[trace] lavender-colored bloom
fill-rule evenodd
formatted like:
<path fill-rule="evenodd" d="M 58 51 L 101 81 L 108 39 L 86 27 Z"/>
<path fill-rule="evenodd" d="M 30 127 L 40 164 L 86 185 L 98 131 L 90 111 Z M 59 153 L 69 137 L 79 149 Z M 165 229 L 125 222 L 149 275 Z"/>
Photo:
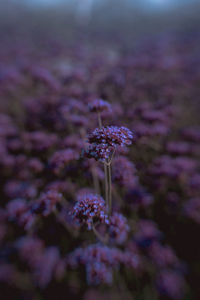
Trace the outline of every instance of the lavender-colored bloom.
<path fill-rule="evenodd" d="M 114 148 L 113 147 L 109 147 L 105 144 L 101 144 L 97 145 L 96 144 L 92 144 L 84 151 L 84 155 L 88 158 L 93 158 L 98 161 L 102 161 L 103 162 L 109 159 L 114 150 Z"/>
<path fill-rule="evenodd" d="M 106 284 L 111 285 L 113 280 L 112 272 L 112 268 L 107 266 L 103 263 L 94 261 L 94 262 L 86 264 L 86 267 L 87 281 L 89 285 L 98 285 L 103 283 Z"/>
<path fill-rule="evenodd" d="M 29 209 L 29 207 L 27 203 L 24 199 L 17 199 L 10 201 L 7 205 L 7 215 L 8 219 L 14 222 L 16 222 L 27 230 L 29 230 L 32 226 L 34 224 L 35 218 L 34 216 Z"/>
<path fill-rule="evenodd" d="M 36 151 L 45 151 L 57 144 L 57 136 L 54 134 L 48 134 L 44 132 L 40 131 L 36 131 L 34 132 L 28 132 L 24 133 L 22 138 L 23 140 L 24 148 L 29 151 L 35 150 Z"/>
<path fill-rule="evenodd" d="M 79 222 L 81 224 L 87 224 L 89 231 L 91 228 L 93 223 L 98 222 L 108 224 L 108 218 L 106 214 L 106 208 L 104 199 L 98 195 L 94 194 L 84 194 L 78 198 L 78 200 L 73 209 L 72 214 L 75 220 Z"/>
<path fill-rule="evenodd" d="M 57 181 L 50 182 L 50 183 L 46 185 L 46 189 L 47 191 L 52 190 L 56 191 L 56 192 L 64 194 L 65 193 L 69 193 L 67 194 L 73 195 L 75 191 L 76 185 L 73 183 L 69 181 L 63 180 L 55 180 Z"/>
<path fill-rule="evenodd" d="M 200 140 L 200 127 L 189 127 L 191 128 L 187 128 L 182 131 L 182 136 L 186 139 L 193 142 L 199 142 Z"/>
<path fill-rule="evenodd" d="M 167 246 L 164 246 L 157 242 L 153 242 L 153 243 L 148 250 L 148 253 L 150 257 L 151 257 L 158 267 L 167 267 L 171 266 L 172 267 L 176 267 L 178 264 L 178 260 L 174 252 L 171 247 Z"/>
<path fill-rule="evenodd" d="M 79 135 L 73 134 L 72 135 L 68 135 L 62 142 L 61 140 L 62 147 L 67 148 L 75 149 L 76 151 L 80 152 L 84 145 L 84 143 L 83 139 L 81 139 Z"/>
<path fill-rule="evenodd" d="M 7 207 L 7 215 L 10 220 L 12 220 L 16 219 L 27 210 L 27 204 L 25 200 L 26 199 L 16 199 L 14 200 L 13 200 L 8 203 L 6 209 Z"/>
<path fill-rule="evenodd" d="M 55 173 L 55 174 L 59 174 L 59 172 L 65 168 L 69 163 L 78 159 L 79 155 L 77 152 L 71 149 L 68 149 L 64 150 L 56 151 L 50 159 L 49 163 L 51 167 Z"/>
<path fill-rule="evenodd" d="M 30 265 L 28 266 L 34 267 L 35 263 L 38 261 L 38 257 L 43 253 L 44 249 L 44 245 L 43 241 L 37 238 L 33 237 L 23 236 L 25 237 L 21 237 L 16 243 L 16 246 L 19 252 L 20 257 Z"/>
<path fill-rule="evenodd" d="M 76 268 L 81 264 L 85 266 L 86 270 L 86 275 L 87 281 L 89 285 L 106 284 L 112 284 L 112 270 L 117 268 L 119 266 L 121 259 L 121 251 L 115 248 L 110 248 L 106 246 L 92 245 L 84 249 L 80 248 L 76 250 L 68 256 L 68 262 L 71 267 Z"/>
<path fill-rule="evenodd" d="M 161 233 L 158 229 L 156 225 L 153 221 L 149 220 L 140 220 L 137 227 L 138 227 L 134 237 L 138 245 L 145 248 L 150 246 L 151 245 L 153 241 L 158 240 L 161 238 Z"/>
<path fill-rule="evenodd" d="M 46 85 L 54 90 L 58 90 L 59 88 L 59 83 L 50 72 L 48 69 L 43 68 L 39 66 L 34 66 L 29 70 L 34 81 L 35 80 L 36 82 L 40 82 Z"/>
<path fill-rule="evenodd" d="M 142 117 L 145 120 L 151 122 L 160 121 L 158 122 L 168 123 L 169 121 L 169 120 L 165 112 L 160 110 L 147 110 L 143 112 Z"/>
<path fill-rule="evenodd" d="M 65 262 L 60 259 L 59 250 L 55 247 L 50 247 L 45 249 L 43 241 L 37 238 L 33 237 L 23 237 L 17 241 L 16 246 L 19 252 L 21 259 L 27 262 L 33 274 L 33 277 L 37 284 L 42 288 L 46 287 L 53 277 L 59 278 L 64 275 Z M 63 264 L 63 269 L 62 267 Z"/>
<path fill-rule="evenodd" d="M 130 252 L 124 252 L 116 248 L 111 248 L 107 246 L 103 246 L 96 244 L 88 246 L 87 248 L 79 248 L 75 250 L 75 251 L 68 255 L 67 260 L 68 264 L 71 268 L 76 269 L 80 265 L 84 265 L 86 269 L 87 280 L 88 284 L 92 285 L 103 284 L 112 284 L 112 272 L 120 267 L 120 265 L 128 266 L 135 269 L 138 265 L 138 256 Z"/>
<path fill-rule="evenodd" d="M 128 225 L 127 219 L 121 214 L 117 213 L 113 213 L 109 220 L 109 226 L 108 230 L 111 241 L 117 244 L 121 244 L 125 242 L 128 236 L 128 233 L 130 229 Z"/>
<path fill-rule="evenodd" d="M 185 289 L 185 283 L 183 277 L 178 273 L 177 272 L 166 269 L 167 270 L 164 270 L 158 275 L 156 283 L 158 289 L 161 294 L 169 297 L 173 299 L 180 299 L 183 297 Z"/>
<path fill-rule="evenodd" d="M 196 222 L 200 224 L 200 198 L 193 198 L 189 200 L 188 200 L 184 205 L 183 209 L 185 214 L 186 215 L 190 218 L 194 220 Z"/>
<path fill-rule="evenodd" d="M 179 157 L 173 158 L 169 156 L 163 155 L 155 160 L 151 168 L 150 167 L 150 172 L 151 174 L 159 177 L 162 176 L 166 176 L 170 178 L 175 178 L 182 175 L 183 174 L 187 174 L 187 175 L 193 172 L 197 168 L 197 164 L 196 161 L 188 157 Z"/>
<path fill-rule="evenodd" d="M 38 259 L 33 268 L 34 276 L 35 279 L 38 285 L 42 288 L 46 287 L 50 282 L 54 276 L 57 269 L 57 267 L 60 261 L 60 257 L 58 248 L 56 247 L 48 247 L 42 255 L 38 257 Z"/>
<path fill-rule="evenodd" d="M 39 173 L 43 171 L 44 167 L 43 163 L 37 158 L 31 158 L 28 162 L 28 166 L 32 172 L 37 173 Z"/>
<path fill-rule="evenodd" d="M 105 144 L 109 147 L 113 147 L 114 148 L 118 146 L 127 146 L 131 144 L 133 139 L 133 135 L 131 131 L 127 128 L 126 127 L 108 126 L 109 127 L 96 128 L 92 133 L 88 135 L 88 142 L 92 144 Z"/>
<path fill-rule="evenodd" d="M 167 145 L 167 151 L 172 154 L 178 154 L 183 155 L 190 154 L 192 149 L 190 144 L 185 142 L 169 142 Z"/>
<path fill-rule="evenodd" d="M 138 180 L 135 174 L 135 168 L 134 164 L 130 161 L 124 156 L 119 156 L 115 158 L 113 164 L 113 180 L 117 182 L 120 186 L 127 188 L 129 188 L 134 187 L 137 183 Z"/>
<path fill-rule="evenodd" d="M 38 187 L 38 183 L 33 181 L 31 182 L 26 182 L 18 180 L 11 180 L 6 183 L 4 187 L 4 190 L 6 194 L 9 198 L 33 198 L 36 196 Z"/>
<path fill-rule="evenodd" d="M 100 99 L 96 99 L 94 100 L 90 103 L 89 103 L 88 107 L 89 105 L 89 110 L 92 112 L 100 112 L 111 111 L 111 106 L 107 101 Z"/>
<path fill-rule="evenodd" d="M 153 199 L 151 195 L 145 191 L 145 189 L 141 186 L 139 185 L 135 187 L 128 190 L 125 197 L 126 201 L 134 208 L 147 207 L 153 203 Z"/>
<path fill-rule="evenodd" d="M 113 152 L 118 146 L 123 147 L 127 146 L 131 144 L 133 139 L 133 135 L 132 132 L 128 129 L 124 127 L 111 126 L 107 126 L 109 127 L 96 128 L 92 133 L 88 135 L 88 140 L 89 144 L 88 149 L 85 150 L 85 155 L 90 158 L 95 158 L 96 160 L 105 161 L 109 159 Z"/>
<path fill-rule="evenodd" d="M 61 202 L 62 198 L 62 194 L 61 194 L 54 190 L 51 190 L 47 192 L 42 194 L 38 200 L 33 204 L 32 208 L 32 212 L 39 214 L 42 214 L 43 216 L 47 216 L 55 210 L 56 208 L 57 203 Z"/>

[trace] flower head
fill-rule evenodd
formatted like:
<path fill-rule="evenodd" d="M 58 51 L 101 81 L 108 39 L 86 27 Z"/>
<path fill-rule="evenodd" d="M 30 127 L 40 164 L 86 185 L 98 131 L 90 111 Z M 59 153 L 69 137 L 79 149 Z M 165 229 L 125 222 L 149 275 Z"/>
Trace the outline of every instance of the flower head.
<path fill-rule="evenodd" d="M 99 144 L 106 144 L 107 146 L 114 147 L 114 148 L 118 146 L 127 146 L 131 144 L 132 143 L 133 135 L 131 131 L 127 128 L 122 126 L 123 127 L 111 126 L 106 126 L 108 127 L 96 128 L 90 135 L 89 133 L 88 139 L 89 143 L 94 144 L 92 143 Z"/>
<path fill-rule="evenodd" d="M 129 230 L 129 227 L 127 223 L 127 219 L 122 215 L 118 213 L 114 213 L 110 218 L 109 223 L 109 233 L 111 240 L 112 241 L 118 244 L 122 244 L 127 238 Z"/>
<path fill-rule="evenodd" d="M 90 194 L 85 194 L 79 197 L 78 200 L 73 209 L 73 217 L 81 224 L 87 223 L 88 229 L 91 229 L 93 221 L 94 222 L 102 222 L 107 224 L 108 222 L 108 218 L 106 214 L 106 208 L 104 199 L 98 195 L 89 193 Z"/>
<path fill-rule="evenodd" d="M 132 132 L 128 129 L 124 127 L 110 126 L 106 126 L 108 127 L 97 128 L 90 134 L 88 136 L 88 141 L 89 145 L 88 149 L 85 150 L 85 155 L 90 158 L 94 158 L 97 160 L 104 161 L 110 158 L 112 154 L 117 147 L 124 147 L 130 145 L 132 142 L 133 136 Z"/>
<path fill-rule="evenodd" d="M 88 107 L 89 105 L 89 110 L 92 112 L 100 112 L 111 111 L 111 106 L 108 102 L 101 99 L 96 99 L 90 103 L 89 103 Z"/>
<path fill-rule="evenodd" d="M 55 208 L 57 203 L 60 202 L 61 202 L 62 196 L 63 195 L 54 190 L 50 190 L 47 192 L 42 194 L 38 201 L 33 205 L 32 210 L 35 213 L 39 213 L 43 215 L 44 216 L 48 216 Z"/>

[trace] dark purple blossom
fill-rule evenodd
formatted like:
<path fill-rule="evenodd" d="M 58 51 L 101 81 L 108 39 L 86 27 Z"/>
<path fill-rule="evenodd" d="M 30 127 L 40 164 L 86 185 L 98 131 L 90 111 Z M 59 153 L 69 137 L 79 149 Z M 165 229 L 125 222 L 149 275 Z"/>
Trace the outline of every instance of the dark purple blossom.
<path fill-rule="evenodd" d="M 37 214 L 42 214 L 43 216 L 47 216 L 54 211 L 55 211 L 56 207 L 56 205 L 62 201 L 62 194 L 61 194 L 54 190 L 49 190 L 41 195 L 39 199 L 33 204 L 32 208 L 32 212 L 36 213 Z"/>
<path fill-rule="evenodd" d="M 71 149 L 68 149 L 64 150 L 56 151 L 50 159 L 49 163 L 51 168 L 52 168 L 55 173 L 55 174 L 59 174 L 65 167 L 69 165 L 69 163 L 75 161 L 79 158 L 79 154 L 75 151 Z"/>
<path fill-rule="evenodd" d="M 111 241 L 117 244 L 123 244 L 126 240 L 127 239 L 130 228 L 129 228 L 127 220 L 122 214 L 117 213 L 113 213 L 109 220 L 109 228 L 108 230 Z"/>
<path fill-rule="evenodd" d="M 72 214 L 75 220 L 79 222 L 81 224 L 87 224 L 89 230 L 90 229 L 92 228 L 93 223 L 98 222 L 108 224 L 108 218 L 106 214 L 106 208 L 104 199 L 98 195 L 89 193 L 91 194 L 84 194 L 79 197 L 78 196 L 78 200 L 73 209 Z"/>
<path fill-rule="evenodd" d="M 133 139 L 133 135 L 131 131 L 127 128 L 126 127 L 108 126 L 109 127 L 96 128 L 92 133 L 88 135 L 88 142 L 91 144 L 105 144 L 109 147 L 113 147 L 114 148 L 118 146 L 127 146 L 131 144 Z"/>
<path fill-rule="evenodd" d="M 184 205 L 183 209 L 185 214 L 190 218 L 194 220 L 196 222 L 200 224 L 200 198 L 193 198 L 189 200 L 184 204 Z"/>
<path fill-rule="evenodd" d="M 111 106 L 107 101 L 100 99 L 96 99 L 94 100 L 91 102 L 90 102 L 88 106 L 89 106 L 89 110 L 92 112 L 100 112 L 111 111 Z"/>
<path fill-rule="evenodd" d="M 34 223 L 35 222 L 35 218 L 33 214 L 31 213 L 30 208 L 27 203 L 24 199 L 17 199 L 10 201 L 7 205 L 7 214 L 8 220 L 18 223 L 19 225 L 23 227 L 27 230 L 29 230 Z"/>
<path fill-rule="evenodd" d="M 130 161 L 124 156 L 119 156 L 115 158 L 113 164 L 113 180 L 121 186 L 126 188 L 130 188 L 135 186 L 137 184 L 138 180 L 136 175 L 135 174 L 135 168 L 134 164 Z"/>
<path fill-rule="evenodd" d="M 89 285 L 107 284 L 111 284 L 113 280 L 113 271 L 118 270 L 121 264 L 122 265 L 128 266 L 134 269 L 138 267 L 138 257 L 132 253 L 132 254 L 128 252 L 124 252 L 116 248 L 112 248 L 95 244 L 96 245 L 91 245 L 86 248 L 78 248 L 67 257 L 68 264 L 71 268 L 76 269 L 80 265 L 84 265 L 86 270 L 87 281 Z"/>
<path fill-rule="evenodd" d="M 161 294 L 169 297 L 175 299 L 180 299 L 183 297 L 184 293 L 184 289 L 185 283 L 183 277 L 178 273 L 177 272 L 166 269 L 167 270 L 164 270 L 158 275 L 156 283 L 158 289 Z"/>

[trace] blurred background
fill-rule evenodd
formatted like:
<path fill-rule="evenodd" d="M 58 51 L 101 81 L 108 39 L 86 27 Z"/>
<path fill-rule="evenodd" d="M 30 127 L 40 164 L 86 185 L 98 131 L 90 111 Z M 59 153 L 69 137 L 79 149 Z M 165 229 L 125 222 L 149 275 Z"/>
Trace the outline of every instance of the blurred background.
<path fill-rule="evenodd" d="M 95 38 L 118 37 L 129 45 L 135 42 L 134 37 L 139 36 L 147 36 L 150 34 L 158 34 L 164 31 L 168 31 L 176 30 L 177 32 L 197 30 L 199 29 L 200 0 L 0 0 L 0 25 L 2 34 L 8 34 L 12 27 L 18 30 L 22 34 L 30 33 L 30 29 L 33 34 L 50 34 L 55 33 L 64 39 L 70 35 L 83 34 Z"/>

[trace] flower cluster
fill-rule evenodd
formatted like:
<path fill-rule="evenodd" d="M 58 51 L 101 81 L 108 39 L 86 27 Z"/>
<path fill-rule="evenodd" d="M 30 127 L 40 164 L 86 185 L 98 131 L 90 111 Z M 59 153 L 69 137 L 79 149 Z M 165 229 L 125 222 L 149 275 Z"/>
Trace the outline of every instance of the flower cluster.
<path fill-rule="evenodd" d="M 113 278 L 113 271 L 117 270 L 120 266 L 121 263 L 126 265 L 129 259 L 126 257 L 129 257 L 127 253 L 123 252 L 117 248 L 113 248 L 96 244 L 95 245 L 91 245 L 86 248 L 79 248 L 77 249 L 67 257 L 68 264 L 71 268 L 76 269 L 80 265 L 84 265 L 85 267 L 87 279 L 88 283 L 92 285 L 104 284 L 108 284 L 108 285 L 112 284 Z M 132 259 L 135 263 L 131 266 L 136 269 L 138 262 L 138 257 L 133 255 L 132 254 Z"/>
<path fill-rule="evenodd" d="M 73 209 L 72 216 L 81 224 L 87 224 L 89 230 L 90 229 L 91 229 L 94 223 L 98 222 L 108 224 L 108 218 L 106 214 L 106 208 L 104 199 L 98 195 L 89 193 L 90 194 L 86 193 L 77 198 L 79 199 L 78 200 Z"/>
<path fill-rule="evenodd" d="M 56 208 L 57 203 L 60 203 L 62 199 L 62 194 L 58 193 L 58 192 L 53 190 L 49 190 L 48 192 L 42 194 L 38 200 L 32 205 L 32 212 L 36 214 L 41 214 L 44 216 L 48 216 L 51 212 L 55 210 Z"/>
<path fill-rule="evenodd" d="M 128 225 L 127 220 L 124 216 L 118 213 L 112 213 L 114 214 L 110 217 L 109 224 L 109 234 L 111 241 L 117 244 L 123 244 L 126 240 L 128 236 L 128 233 L 130 229 Z"/>
<path fill-rule="evenodd" d="M 111 106 L 107 101 L 100 99 L 96 99 L 90 103 L 89 104 L 89 110 L 92 112 L 100 112 L 111 111 Z"/>
<path fill-rule="evenodd" d="M 87 157 L 92 158 L 92 157 L 96 159 L 96 160 L 100 160 L 105 161 L 109 159 L 112 154 L 118 146 L 124 147 L 127 146 L 131 144 L 133 139 L 133 135 L 131 131 L 125 127 L 109 126 L 108 127 L 96 128 L 92 133 L 88 135 L 88 140 L 89 146 L 86 150 L 85 152 Z"/>

